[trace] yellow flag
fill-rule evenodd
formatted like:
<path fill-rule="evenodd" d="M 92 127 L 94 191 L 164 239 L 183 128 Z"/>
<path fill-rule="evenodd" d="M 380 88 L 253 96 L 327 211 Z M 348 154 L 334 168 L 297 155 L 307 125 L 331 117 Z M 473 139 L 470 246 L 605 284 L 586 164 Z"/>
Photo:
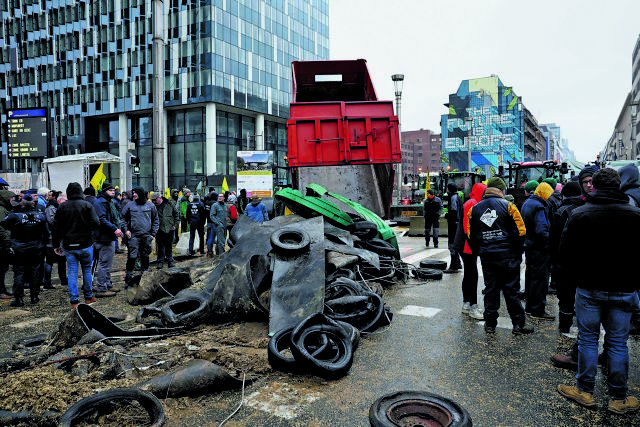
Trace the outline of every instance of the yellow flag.
<path fill-rule="evenodd" d="M 172 198 L 171 197 L 171 190 L 170 188 L 166 188 L 164 192 L 164 197 L 168 199 Z"/>
<path fill-rule="evenodd" d="M 95 174 L 93 176 L 90 181 L 91 186 L 97 191 L 101 190 L 102 189 L 102 185 L 106 180 L 106 176 L 103 171 L 104 163 L 101 163 Z"/>
<path fill-rule="evenodd" d="M 223 180 L 221 188 L 222 193 L 229 191 L 229 187 L 225 176 L 223 179 Z"/>

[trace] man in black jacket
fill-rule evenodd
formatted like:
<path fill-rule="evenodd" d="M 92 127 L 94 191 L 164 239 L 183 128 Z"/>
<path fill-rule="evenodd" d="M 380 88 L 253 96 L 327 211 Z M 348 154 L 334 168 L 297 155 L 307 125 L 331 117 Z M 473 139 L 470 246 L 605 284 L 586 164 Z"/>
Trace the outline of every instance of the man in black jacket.
<path fill-rule="evenodd" d="M 41 253 L 49 238 L 49 233 L 44 214 L 35 210 L 35 201 L 31 195 L 25 195 L 21 202 L 22 212 L 13 212 L 0 222 L 0 226 L 11 231 L 11 248 L 13 252 L 14 288 L 13 286 L 14 300 L 10 306 L 19 307 L 24 306 L 24 284 L 29 283 L 31 303 L 36 305 L 39 301 L 40 284 L 38 282 L 38 264 L 41 259 Z"/>
<path fill-rule="evenodd" d="M 119 289 L 113 286 L 111 279 L 111 270 L 115 253 L 116 244 L 117 238 L 124 236 L 120 228 L 120 217 L 119 212 L 114 202 L 115 192 L 115 188 L 110 182 L 104 182 L 99 197 L 94 204 L 100 223 L 99 228 L 93 232 L 93 237 L 95 253 L 99 258 L 97 275 L 94 288 L 96 297 L 109 297 L 114 296 Z"/>
<path fill-rule="evenodd" d="M 156 240 L 158 269 L 162 269 L 165 261 L 168 263 L 168 267 L 171 268 L 175 266 L 175 262 L 172 253 L 172 243 L 174 235 L 174 231 L 180 226 L 178 209 L 158 192 L 152 192 L 151 199 L 155 206 L 158 214 L 159 222 L 159 228 L 156 236 Z"/>
<path fill-rule="evenodd" d="M 204 225 L 206 220 L 205 213 L 205 208 L 198 195 L 197 194 L 193 196 L 193 201 L 187 205 L 186 217 L 189 225 L 190 235 L 188 251 L 191 256 L 195 256 L 194 246 L 195 234 L 198 233 L 199 241 L 199 248 L 200 256 L 204 255 Z"/>
<path fill-rule="evenodd" d="M 454 245 L 454 241 L 459 223 L 459 219 L 462 208 L 462 202 L 458 193 L 457 187 L 455 183 L 449 183 L 447 186 L 447 191 L 449 195 L 449 204 L 446 216 L 448 228 L 448 247 L 450 254 L 450 261 L 449 268 L 443 271 L 445 273 L 457 273 L 462 267 L 460 256 Z"/>
<path fill-rule="evenodd" d="M 98 216 L 92 204 L 84 199 L 83 191 L 81 185 L 75 181 L 68 185 L 66 190 L 68 201 L 62 204 L 57 211 L 53 222 L 52 239 L 52 244 L 56 254 L 66 256 L 68 268 L 68 286 L 71 306 L 74 310 L 79 302 L 78 279 L 78 271 L 80 266 L 83 278 L 83 292 L 86 304 L 91 304 L 96 301 L 92 288 L 92 274 L 91 270 L 93 258 L 93 251 L 92 232 L 99 227 L 100 223 Z"/>
<path fill-rule="evenodd" d="M 424 224 L 425 242 L 425 247 L 429 247 L 430 235 L 431 230 L 433 227 L 433 234 L 434 248 L 438 248 L 439 223 L 443 210 L 443 205 L 441 199 L 437 197 L 432 189 L 428 189 L 427 192 L 427 196 L 423 203 L 423 211 L 425 226 Z"/>
<path fill-rule="evenodd" d="M 620 191 L 620 177 L 614 169 L 603 168 L 592 175 L 592 191 L 586 195 L 586 204 L 573 210 L 562 233 L 559 249 L 559 264 L 562 269 L 573 273 L 573 279 L 577 284 L 575 308 L 579 331 L 578 368 L 575 386 L 559 385 L 557 389 L 561 395 L 586 407 L 596 407 L 596 402 L 593 395 L 598 362 L 598 344 L 601 324 L 605 330 L 604 361 L 608 369 L 607 381 L 609 397 L 608 410 L 617 414 L 623 414 L 640 409 L 640 404 L 635 397 L 627 395 L 628 387 L 629 356 L 627 343 L 632 312 L 640 305 L 637 293 L 638 283 L 635 279 L 637 259 L 637 243 L 640 239 L 640 209 L 630 205 L 627 195 Z M 603 231 L 598 238 L 599 249 L 594 250 L 593 228 Z"/>

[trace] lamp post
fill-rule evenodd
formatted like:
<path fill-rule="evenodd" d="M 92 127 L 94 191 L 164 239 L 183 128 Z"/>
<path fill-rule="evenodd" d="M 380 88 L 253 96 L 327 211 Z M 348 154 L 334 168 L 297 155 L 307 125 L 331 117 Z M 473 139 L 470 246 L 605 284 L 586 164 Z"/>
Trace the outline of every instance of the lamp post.
<path fill-rule="evenodd" d="M 402 145 L 401 122 L 401 102 L 402 90 L 404 78 L 404 74 L 395 74 L 391 76 L 394 85 L 396 101 L 396 110 L 398 118 L 398 127 L 400 142 L 401 150 L 402 154 Z M 397 169 L 397 175 L 396 179 L 397 187 L 398 203 L 400 203 L 402 199 L 402 191 L 403 175 L 402 159 Z"/>

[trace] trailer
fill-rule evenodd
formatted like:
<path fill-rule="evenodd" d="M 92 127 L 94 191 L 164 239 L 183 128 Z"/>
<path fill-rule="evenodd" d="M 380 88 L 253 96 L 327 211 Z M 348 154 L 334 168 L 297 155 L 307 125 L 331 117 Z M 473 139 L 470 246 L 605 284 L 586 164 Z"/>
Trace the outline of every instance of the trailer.
<path fill-rule="evenodd" d="M 55 157 L 43 160 L 43 169 L 41 182 L 50 189 L 64 191 L 70 182 L 78 182 L 84 189 L 90 185 L 91 175 L 90 166 L 103 163 L 117 163 L 122 165 L 121 158 L 107 152 L 96 152 Z"/>

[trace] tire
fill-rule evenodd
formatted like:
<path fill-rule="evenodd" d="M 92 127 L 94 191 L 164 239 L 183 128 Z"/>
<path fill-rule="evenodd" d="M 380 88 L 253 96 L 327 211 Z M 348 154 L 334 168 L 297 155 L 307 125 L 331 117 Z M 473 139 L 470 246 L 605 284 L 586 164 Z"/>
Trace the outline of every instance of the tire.
<path fill-rule="evenodd" d="M 359 329 L 349 323 L 340 321 L 336 321 L 345 331 L 349 337 L 352 345 L 352 351 L 354 352 L 358 348 L 361 335 Z"/>
<path fill-rule="evenodd" d="M 366 221 L 359 221 L 351 224 L 347 227 L 348 231 L 362 240 L 367 241 L 376 237 L 378 233 L 378 228 L 376 224 L 372 222 Z"/>
<path fill-rule="evenodd" d="M 439 269 L 427 268 L 418 268 L 413 271 L 414 276 L 419 279 L 428 280 L 441 280 L 443 276 L 443 271 Z"/>
<path fill-rule="evenodd" d="M 344 277 L 349 279 L 351 280 L 355 280 L 355 274 L 352 270 L 345 268 L 339 268 L 328 276 L 326 278 L 326 283 L 331 283 L 335 280 L 340 277 Z"/>
<path fill-rule="evenodd" d="M 372 332 L 378 327 L 374 328 L 378 323 L 381 317 L 384 313 L 384 303 L 379 295 L 371 292 L 369 296 L 371 300 L 375 301 L 374 305 L 376 309 L 373 313 L 372 317 L 367 324 L 363 325 L 360 329 L 362 333 Z"/>
<path fill-rule="evenodd" d="M 298 364 L 293 356 L 289 357 L 282 354 L 283 351 L 291 348 L 291 334 L 294 328 L 283 328 L 274 334 L 269 341 L 268 346 L 268 361 L 270 366 L 275 370 L 287 373 L 299 373 L 300 370 Z"/>
<path fill-rule="evenodd" d="M 447 398 L 427 392 L 415 391 L 401 391 L 386 395 L 376 400 L 369 410 L 369 419 L 371 427 L 392 427 L 404 425 L 406 421 L 410 421 L 410 425 L 447 426 L 452 427 L 472 427 L 472 420 L 468 412 L 457 403 Z"/>
<path fill-rule="evenodd" d="M 363 248 L 380 255 L 393 257 L 396 252 L 396 248 L 389 243 L 381 239 L 373 238 L 369 240 L 364 242 L 363 243 Z"/>
<path fill-rule="evenodd" d="M 121 388 L 104 391 L 82 399 L 74 404 L 64 413 L 59 422 L 59 426 L 66 427 L 74 426 L 80 422 L 86 416 L 96 411 L 101 412 L 110 407 L 109 403 L 116 401 L 137 401 L 145 409 L 149 416 L 151 421 L 151 427 L 159 427 L 165 424 L 166 418 L 165 410 L 161 401 L 152 394 L 139 389 L 129 388 Z"/>
<path fill-rule="evenodd" d="M 307 251 L 308 251 L 311 243 L 309 235 L 303 230 L 281 229 L 272 233 L 270 239 L 273 252 L 286 256 L 291 256 L 298 255 Z"/>
<path fill-rule="evenodd" d="M 318 376 L 327 380 L 332 380 L 344 377 L 349 371 L 353 362 L 353 355 L 351 341 L 345 330 L 341 326 L 337 325 L 318 324 L 303 328 L 296 327 L 293 332 L 291 349 L 295 359 L 301 363 L 306 369 L 308 373 Z M 333 348 L 331 353 L 313 356 L 305 345 L 310 342 L 317 342 L 317 335 L 324 335 L 330 341 Z"/>
<path fill-rule="evenodd" d="M 447 262 L 445 261 L 430 259 L 427 259 L 420 261 L 420 265 L 419 263 L 420 268 L 437 269 L 441 270 L 445 270 L 447 267 Z"/>

